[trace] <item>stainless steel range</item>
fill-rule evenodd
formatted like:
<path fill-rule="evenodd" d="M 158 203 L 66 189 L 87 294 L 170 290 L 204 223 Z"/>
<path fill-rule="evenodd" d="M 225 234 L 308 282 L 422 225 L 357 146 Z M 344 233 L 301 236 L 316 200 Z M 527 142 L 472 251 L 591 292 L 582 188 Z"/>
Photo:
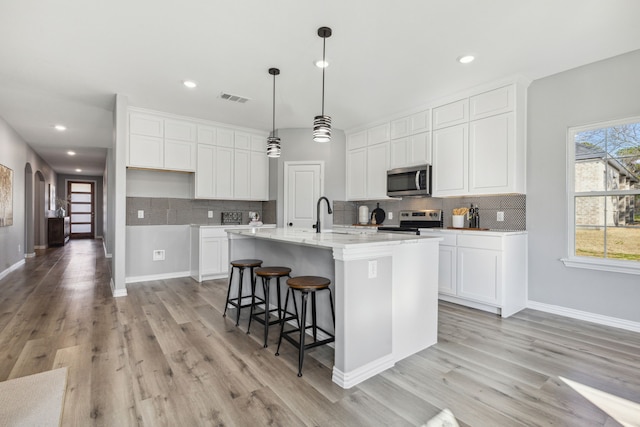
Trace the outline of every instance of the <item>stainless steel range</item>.
<path fill-rule="evenodd" d="M 399 226 L 381 226 L 377 228 L 379 232 L 412 234 L 419 235 L 419 228 L 443 228 L 443 215 L 442 210 L 411 210 L 409 211 L 400 211 Z"/>

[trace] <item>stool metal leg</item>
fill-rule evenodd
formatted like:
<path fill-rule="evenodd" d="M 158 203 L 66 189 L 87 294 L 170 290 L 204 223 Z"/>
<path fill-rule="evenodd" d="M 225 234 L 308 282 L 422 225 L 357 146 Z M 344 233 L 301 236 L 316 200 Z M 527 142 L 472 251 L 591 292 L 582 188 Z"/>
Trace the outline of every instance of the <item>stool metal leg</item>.
<path fill-rule="evenodd" d="M 304 359 L 305 347 L 305 335 L 306 323 L 306 313 L 308 296 L 308 292 L 302 291 L 301 312 L 301 320 L 299 348 L 299 362 L 298 377 L 302 377 L 302 368 Z"/>
<path fill-rule="evenodd" d="M 269 321 L 270 308 L 269 307 L 270 283 L 270 278 L 263 278 L 263 290 L 265 297 L 264 320 L 265 324 L 264 331 L 264 342 L 263 347 L 266 348 L 268 339 Z"/>
<path fill-rule="evenodd" d="M 227 307 L 228 309 L 228 303 L 230 295 L 232 285 L 232 281 L 233 277 L 234 267 L 232 266 L 229 280 L 227 296 L 226 300 L 225 307 L 223 314 L 223 317 L 226 317 Z"/>
<path fill-rule="evenodd" d="M 281 345 L 284 329 L 286 316 L 285 316 L 281 318 L 280 327 L 280 331 L 278 343 L 277 348 L 275 355 L 275 356 L 279 356 L 279 350 Z M 291 290 L 292 289 L 287 289 L 287 291 L 285 299 L 285 303 L 284 307 L 285 313 L 287 312 L 289 297 Z M 296 311 L 296 318 L 297 316 L 297 309 Z"/>
<path fill-rule="evenodd" d="M 242 300 L 242 291 L 243 283 L 244 267 L 239 268 L 239 278 L 238 291 L 237 296 L 238 294 L 237 305 L 236 323 L 235 327 L 239 325 L 240 315 L 241 310 L 240 308 Z"/>
<path fill-rule="evenodd" d="M 251 302 L 249 320 L 246 334 L 250 334 L 250 329 L 254 311 L 254 308 L 256 304 L 255 291 L 255 286 L 252 285 L 252 291 Z M 264 276 L 262 279 L 263 285 L 263 289 L 264 287 Z"/>
<path fill-rule="evenodd" d="M 316 304 L 316 292 L 312 292 L 311 294 L 312 302 L 312 330 L 313 334 L 314 342 L 317 341 L 317 325 Z"/>

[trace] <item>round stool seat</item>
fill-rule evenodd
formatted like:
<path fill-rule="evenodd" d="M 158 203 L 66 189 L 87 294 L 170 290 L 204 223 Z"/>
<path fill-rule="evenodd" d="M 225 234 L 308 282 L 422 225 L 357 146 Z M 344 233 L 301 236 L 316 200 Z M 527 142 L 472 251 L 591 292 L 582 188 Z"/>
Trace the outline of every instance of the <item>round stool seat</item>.
<path fill-rule="evenodd" d="M 291 268 L 284 267 L 280 267 L 274 266 L 276 267 L 262 267 L 255 270 L 255 274 L 258 276 L 267 277 L 280 277 L 289 275 L 291 272 Z"/>
<path fill-rule="evenodd" d="M 320 290 L 328 288 L 331 283 L 329 279 L 323 277 L 317 276 L 299 276 L 287 280 L 287 284 L 290 288 L 303 291 L 311 291 Z"/>
<path fill-rule="evenodd" d="M 262 260 L 254 259 L 243 259 L 239 260 L 235 260 L 230 263 L 233 267 L 258 267 L 262 264 Z"/>

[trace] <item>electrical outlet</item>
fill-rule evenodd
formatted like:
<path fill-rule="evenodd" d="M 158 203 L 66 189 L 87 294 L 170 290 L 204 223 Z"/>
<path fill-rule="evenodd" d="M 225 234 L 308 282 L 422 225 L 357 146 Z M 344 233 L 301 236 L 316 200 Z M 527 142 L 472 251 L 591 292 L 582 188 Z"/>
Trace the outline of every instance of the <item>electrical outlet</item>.
<path fill-rule="evenodd" d="M 153 261 L 160 261 L 165 260 L 165 250 L 154 250 L 153 253 Z"/>
<path fill-rule="evenodd" d="M 497 221 L 500 222 L 504 221 L 504 212 L 502 211 L 498 211 L 497 214 Z"/>
<path fill-rule="evenodd" d="M 18 253 L 22 252 L 21 251 L 21 246 L 22 245 L 18 244 Z"/>
<path fill-rule="evenodd" d="M 213 211 L 209 210 L 207 216 L 208 214 L 208 218 L 213 218 Z"/>
<path fill-rule="evenodd" d="M 393 218 L 393 212 L 389 211 L 387 215 L 389 220 L 392 220 Z"/>
<path fill-rule="evenodd" d="M 372 260 L 368 262 L 368 278 L 376 278 L 377 276 L 377 262 L 376 260 Z"/>
<path fill-rule="evenodd" d="M 144 217 L 144 210 L 138 210 L 137 213 L 138 219 L 143 219 Z"/>

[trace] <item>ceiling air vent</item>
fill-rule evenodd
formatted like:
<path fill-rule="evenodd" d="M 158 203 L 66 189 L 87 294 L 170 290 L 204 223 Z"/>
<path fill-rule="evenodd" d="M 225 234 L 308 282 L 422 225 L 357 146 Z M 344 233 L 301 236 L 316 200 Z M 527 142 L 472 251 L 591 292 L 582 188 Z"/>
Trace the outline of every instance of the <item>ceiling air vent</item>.
<path fill-rule="evenodd" d="M 233 102 L 244 103 L 246 102 L 250 99 L 248 98 L 237 95 L 230 94 L 222 92 L 220 95 L 220 98 Z"/>

